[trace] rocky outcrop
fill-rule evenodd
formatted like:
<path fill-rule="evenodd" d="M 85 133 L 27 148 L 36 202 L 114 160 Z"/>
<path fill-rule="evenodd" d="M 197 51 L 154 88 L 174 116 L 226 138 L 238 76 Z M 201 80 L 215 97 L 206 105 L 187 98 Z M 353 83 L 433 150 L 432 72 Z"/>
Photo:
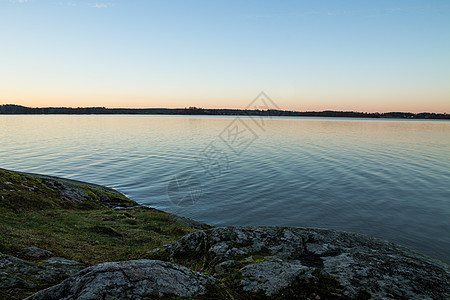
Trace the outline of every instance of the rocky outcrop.
<path fill-rule="evenodd" d="M 0 291 L 8 291 L 8 295 L 26 295 L 27 292 L 31 293 L 39 290 L 59 283 L 64 279 L 70 277 L 86 267 L 85 265 L 78 262 L 57 257 L 52 257 L 46 260 L 38 262 L 32 262 L 8 255 L 0 255 Z M 38 248 L 34 248 L 32 254 L 43 253 L 48 254 L 47 251 Z M 29 249 L 24 250 L 27 254 Z"/>
<path fill-rule="evenodd" d="M 333 299 L 340 298 L 359 298 L 388 299 L 393 298 L 416 299 L 449 299 L 450 275 L 448 265 L 392 243 L 362 235 L 332 230 L 299 228 L 249 227 L 212 228 L 206 231 L 196 232 L 184 237 L 163 251 L 158 253 L 161 258 L 189 266 L 197 270 L 210 272 L 223 281 L 236 293 L 237 298 L 255 296 L 288 298 L 294 296 L 312 297 L 316 296 Z"/>
<path fill-rule="evenodd" d="M 40 179 L 48 187 L 59 192 L 62 200 L 78 204 L 85 202 L 88 200 L 93 200 L 103 206 L 114 208 L 130 208 L 140 206 L 139 204 L 129 199 L 123 194 L 112 188 L 85 182 L 51 176 L 31 173 L 17 172 L 18 173 L 27 176 L 32 176 Z"/>
<path fill-rule="evenodd" d="M 117 262 L 105 263 L 90 267 L 82 271 L 58 285 L 39 292 L 27 299 L 33 300 L 72 299 L 86 300 L 91 299 L 151 299 L 151 298 L 176 296 L 183 297 L 214 297 L 225 293 L 219 281 L 210 276 L 195 272 L 185 267 L 166 262 L 154 260 L 134 260 L 136 261 Z"/>

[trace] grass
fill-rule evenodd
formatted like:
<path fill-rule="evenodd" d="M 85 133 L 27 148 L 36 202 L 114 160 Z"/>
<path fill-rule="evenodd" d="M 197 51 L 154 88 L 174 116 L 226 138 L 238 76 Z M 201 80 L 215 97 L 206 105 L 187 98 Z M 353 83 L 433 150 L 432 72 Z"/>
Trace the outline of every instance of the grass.
<path fill-rule="evenodd" d="M 13 254 L 26 247 L 34 246 L 54 252 L 58 256 L 76 260 L 90 265 L 102 262 L 137 259 L 149 257 L 148 251 L 174 241 L 193 230 L 176 223 L 170 215 L 148 209 L 135 209 L 128 212 L 134 219 L 125 216 L 123 212 L 110 209 L 78 210 L 70 209 L 48 209 L 37 211 L 29 211 L 17 213 L 0 208 L 1 219 L 0 224 L 0 252 Z"/>
<path fill-rule="evenodd" d="M 71 201 L 61 196 L 61 192 L 45 183 L 46 181 L 36 177 L 0 169 L 0 252 L 15 255 L 23 248 L 33 246 L 52 251 L 55 255 L 79 261 L 91 265 L 102 262 L 149 258 L 149 250 L 171 243 L 186 234 L 195 230 L 180 223 L 170 214 L 156 210 L 139 206 L 125 211 L 109 208 L 110 204 L 117 204 L 138 205 L 133 201 L 113 193 L 79 185 L 73 187 L 82 197 Z"/>

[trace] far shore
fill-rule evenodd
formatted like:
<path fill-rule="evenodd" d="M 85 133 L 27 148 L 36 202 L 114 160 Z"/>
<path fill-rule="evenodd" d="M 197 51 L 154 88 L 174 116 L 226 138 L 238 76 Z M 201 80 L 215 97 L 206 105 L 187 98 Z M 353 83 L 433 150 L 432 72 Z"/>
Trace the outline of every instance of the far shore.
<path fill-rule="evenodd" d="M 359 118 L 382 119 L 431 119 L 450 120 L 450 114 L 444 113 L 423 112 L 419 113 L 403 112 L 384 112 L 386 113 L 372 112 L 338 111 L 327 110 L 325 111 L 294 111 L 268 107 L 264 109 L 211 109 L 194 107 L 184 108 L 116 108 L 94 107 L 80 107 L 76 108 L 66 107 L 56 107 L 34 108 L 11 104 L 0 105 L 0 114 L 17 115 L 43 115 L 50 114 L 85 115 L 115 115 L 119 114 L 124 115 L 200 115 L 235 116 L 253 116 L 257 117 L 261 116 L 270 117 L 278 116 L 283 117 L 319 117 L 342 118 Z"/>

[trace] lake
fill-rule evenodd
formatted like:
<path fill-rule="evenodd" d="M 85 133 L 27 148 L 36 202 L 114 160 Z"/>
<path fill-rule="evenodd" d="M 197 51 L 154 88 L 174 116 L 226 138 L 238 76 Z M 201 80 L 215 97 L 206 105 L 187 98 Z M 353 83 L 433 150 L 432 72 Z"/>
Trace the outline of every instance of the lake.
<path fill-rule="evenodd" d="M 81 116 L 59 115 L 11 116 L 4 115 L 0 117 L 0 167 L 13 170 L 46 174 L 90 182 L 115 188 L 139 203 L 218 226 L 231 225 L 269 225 L 332 228 L 362 233 L 393 241 L 446 262 L 450 262 L 450 121 L 442 121 L 374 119 L 308 118 L 274 117 L 270 119 L 226 116 L 153 116 L 93 115 Z"/>

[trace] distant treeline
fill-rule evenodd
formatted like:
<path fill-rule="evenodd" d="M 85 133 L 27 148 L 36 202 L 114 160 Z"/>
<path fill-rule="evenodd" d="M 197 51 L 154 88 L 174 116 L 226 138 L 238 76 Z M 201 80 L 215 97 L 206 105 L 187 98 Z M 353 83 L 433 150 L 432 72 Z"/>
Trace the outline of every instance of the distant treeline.
<path fill-rule="evenodd" d="M 121 108 L 89 107 L 70 108 L 64 107 L 33 108 L 10 104 L 0 105 L 0 114 L 93 114 L 150 114 L 173 115 L 249 115 L 272 116 L 287 116 L 310 117 L 335 117 L 358 118 L 390 118 L 413 119 L 450 119 L 450 114 L 445 113 L 441 114 L 424 112 L 422 113 L 392 112 L 384 113 L 371 113 L 347 111 L 313 111 L 303 112 L 280 110 L 251 110 L 229 109 L 206 109 L 194 107 L 173 109 L 165 108 L 147 108 L 143 109 Z"/>

